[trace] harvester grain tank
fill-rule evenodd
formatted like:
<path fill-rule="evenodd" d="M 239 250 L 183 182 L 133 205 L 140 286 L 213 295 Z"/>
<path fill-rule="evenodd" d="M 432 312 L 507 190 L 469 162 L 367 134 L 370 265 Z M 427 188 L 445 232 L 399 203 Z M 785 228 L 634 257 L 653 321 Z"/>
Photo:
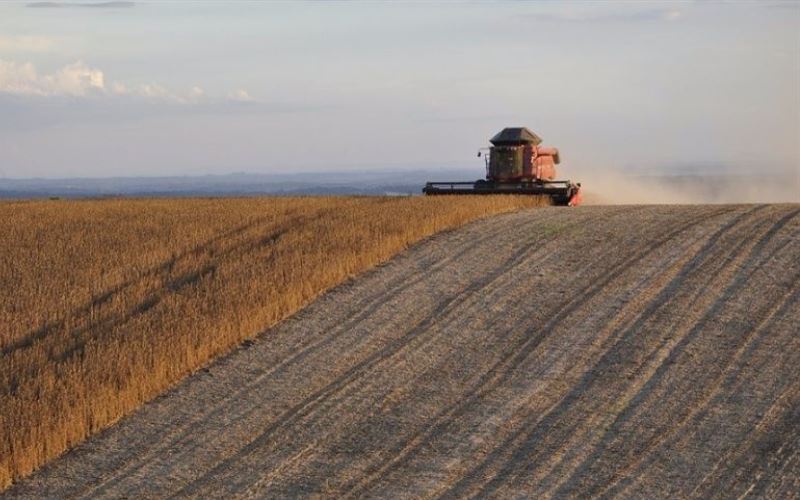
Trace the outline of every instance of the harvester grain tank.
<path fill-rule="evenodd" d="M 580 184 L 567 180 L 556 180 L 556 165 L 560 163 L 560 154 L 556 147 L 541 146 L 542 138 L 523 126 L 504 129 L 489 140 L 492 145 L 485 154 L 479 151 L 478 156 L 484 155 L 486 169 L 485 179 L 480 179 L 474 182 L 427 182 L 422 192 L 427 195 L 466 194 L 471 195 L 494 194 L 505 194 L 549 196 L 556 205 L 577 205 L 581 202 Z"/>

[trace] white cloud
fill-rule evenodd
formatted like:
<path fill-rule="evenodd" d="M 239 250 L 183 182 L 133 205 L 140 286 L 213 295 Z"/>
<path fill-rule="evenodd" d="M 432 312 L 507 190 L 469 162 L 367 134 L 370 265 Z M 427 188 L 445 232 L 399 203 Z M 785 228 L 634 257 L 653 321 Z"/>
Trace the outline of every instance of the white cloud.
<path fill-rule="evenodd" d="M 12 61 L 9 62 L 0 60 L 0 91 L 11 93 L 18 93 L 22 94 L 31 93 L 39 93 L 36 83 L 38 79 L 34 66 L 30 63 L 18 64 Z"/>
<path fill-rule="evenodd" d="M 60 95 L 82 96 L 92 93 L 101 93 L 105 91 L 103 71 L 89 67 L 81 61 L 66 66 L 50 75 L 39 75 L 32 63 L 21 63 L 0 60 L 0 92 L 43 96 Z"/>
<path fill-rule="evenodd" d="M 242 89 L 237 89 L 229 94 L 227 99 L 241 102 L 251 102 L 255 100 L 246 90 Z"/>
<path fill-rule="evenodd" d="M 47 37 L 29 36 L 6 36 L 0 35 L 0 51 L 9 52 L 43 52 L 51 50 L 54 46 L 53 40 Z"/>
<path fill-rule="evenodd" d="M 87 66 L 82 60 L 67 65 L 51 74 L 41 76 L 31 62 L 20 63 L 0 59 L 0 93 L 46 97 L 53 96 L 73 96 L 80 97 L 92 95 L 99 96 L 125 96 L 168 101 L 184 104 L 194 104 L 210 100 L 204 89 L 197 85 L 184 92 L 175 92 L 157 83 L 147 83 L 133 86 L 117 81 L 112 82 L 110 86 L 106 86 L 106 79 L 103 71 Z M 239 89 L 229 95 L 229 99 L 241 101 L 252 101 L 252 97 L 244 90 Z"/>
<path fill-rule="evenodd" d="M 90 68 L 80 60 L 59 70 L 55 74 L 45 76 L 39 80 L 44 84 L 44 88 L 51 93 L 56 94 L 63 94 L 81 96 L 91 92 L 105 92 L 104 77 L 103 72 L 97 69 Z"/>
<path fill-rule="evenodd" d="M 170 94 L 165 87 L 155 83 L 151 83 L 149 84 L 144 84 L 137 87 L 135 91 L 135 94 L 145 97 L 152 98 L 156 98 L 163 99 L 168 98 Z"/>
<path fill-rule="evenodd" d="M 129 94 L 129 90 L 127 86 L 120 82 L 114 81 L 111 86 L 111 92 L 116 95 L 125 95 Z"/>
<path fill-rule="evenodd" d="M 123 86 L 125 90 L 122 94 L 137 96 L 152 99 L 156 99 L 170 101 L 183 104 L 193 104 L 202 102 L 208 100 L 206 93 L 202 88 L 196 85 L 192 87 L 186 92 L 174 92 L 159 84 L 155 83 L 149 83 L 140 85 L 130 90 Z"/>

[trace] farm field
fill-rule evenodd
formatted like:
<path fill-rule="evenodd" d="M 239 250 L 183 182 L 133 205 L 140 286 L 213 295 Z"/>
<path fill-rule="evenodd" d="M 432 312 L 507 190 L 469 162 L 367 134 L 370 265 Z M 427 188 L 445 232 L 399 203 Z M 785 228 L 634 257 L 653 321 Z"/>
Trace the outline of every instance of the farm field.
<path fill-rule="evenodd" d="M 546 207 L 499 215 L 438 235 L 326 293 L 294 315 L 200 371 L 6 491 L 11 497 L 276 497 L 320 494 L 341 497 L 627 497 L 632 498 L 797 497 L 800 490 L 800 223 L 800 205 Z M 198 324 L 192 339 L 206 338 L 230 313 L 221 305 L 216 320 Z M 249 321 L 227 339 L 242 339 L 260 324 L 278 321 L 280 313 Z M 198 360 L 191 342 L 181 341 L 179 359 Z M 21 333 L 11 334 L 4 346 L 17 346 Z M 117 390 L 110 382 L 103 398 Z M 61 333 L 66 344 L 75 337 Z"/>
<path fill-rule="evenodd" d="M 411 198 L 321 197 L 311 198 L 170 199 L 75 201 L 29 201 L 0 203 L 0 417 L 0 489 L 147 401 L 208 361 L 298 310 L 325 290 L 385 260 L 420 239 L 486 215 L 533 206 L 537 201 L 506 197 L 452 200 Z"/>

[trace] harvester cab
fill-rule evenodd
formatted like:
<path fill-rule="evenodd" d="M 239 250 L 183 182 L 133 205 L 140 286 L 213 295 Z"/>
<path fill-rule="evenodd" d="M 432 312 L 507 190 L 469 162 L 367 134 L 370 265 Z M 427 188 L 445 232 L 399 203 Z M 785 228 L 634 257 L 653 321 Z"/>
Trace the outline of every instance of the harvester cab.
<path fill-rule="evenodd" d="M 567 180 L 556 180 L 556 165 L 560 163 L 560 156 L 557 148 L 544 146 L 540 137 L 525 127 L 516 127 L 504 129 L 489 140 L 492 146 L 478 151 L 478 156 L 484 158 L 486 169 L 485 179 L 480 179 L 474 182 L 427 182 L 422 192 L 427 195 L 462 194 L 505 194 L 549 196 L 555 205 L 575 206 L 581 202 L 580 184 Z"/>

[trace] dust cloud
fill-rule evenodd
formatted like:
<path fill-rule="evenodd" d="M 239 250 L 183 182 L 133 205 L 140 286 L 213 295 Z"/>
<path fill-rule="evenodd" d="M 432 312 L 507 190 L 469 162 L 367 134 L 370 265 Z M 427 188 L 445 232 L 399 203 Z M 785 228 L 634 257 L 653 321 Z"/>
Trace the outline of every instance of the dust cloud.
<path fill-rule="evenodd" d="M 761 177 L 752 175 L 730 174 L 664 175 L 637 175 L 627 176 L 615 171 L 589 172 L 582 170 L 571 177 L 575 180 L 581 182 L 584 204 L 591 205 L 616 204 L 702 204 L 775 203 L 800 202 L 800 178 L 797 173 L 791 174 L 777 174 Z"/>

